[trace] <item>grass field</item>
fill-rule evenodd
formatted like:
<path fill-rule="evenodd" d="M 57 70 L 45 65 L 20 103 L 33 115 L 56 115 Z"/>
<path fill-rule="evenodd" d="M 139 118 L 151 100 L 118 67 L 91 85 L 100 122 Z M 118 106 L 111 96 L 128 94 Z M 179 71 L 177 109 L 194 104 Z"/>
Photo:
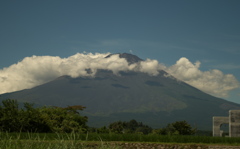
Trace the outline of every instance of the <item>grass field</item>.
<path fill-rule="evenodd" d="M 60 133 L 62 134 L 54 133 L 10 133 L 0 132 L 0 149 L 48 149 L 68 149 L 87 148 L 91 148 L 91 146 L 98 146 L 98 148 L 106 149 L 110 148 L 112 149 L 116 148 L 116 149 L 121 147 L 117 146 L 109 146 L 108 142 L 140 142 L 144 143 L 149 142 L 153 143 L 184 144 L 210 144 L 215 145 L 213 144 L 228 145 L 240 145 L 240 138 L 217 137 L 205 136 L 181 136 L 177 135 L 173 136 L 163 135 L 149 134 L 151 135 L 133 134 L 102 134 L 92 133 L 88 134 L 70 133 Z"/>

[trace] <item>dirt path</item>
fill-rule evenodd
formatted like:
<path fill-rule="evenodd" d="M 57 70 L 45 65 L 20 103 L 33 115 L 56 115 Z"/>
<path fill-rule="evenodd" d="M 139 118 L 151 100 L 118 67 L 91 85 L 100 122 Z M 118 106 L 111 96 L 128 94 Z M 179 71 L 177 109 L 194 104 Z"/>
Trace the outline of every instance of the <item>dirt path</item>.
<path fill-rule="evenodd" d="M 155 143 L 132 143 L 114 142 L 109 142 L 102 145 L 107 146 L 110 148 L 117 149 L 240 149 L 240 146 L 236 146 L 222 145 L 215 145 L 197 144 L 173 144 Z M 94 148 L 98 148 L 99 146 L 99 144 L 88 144 L 91 145 L 87 147 Z"/>

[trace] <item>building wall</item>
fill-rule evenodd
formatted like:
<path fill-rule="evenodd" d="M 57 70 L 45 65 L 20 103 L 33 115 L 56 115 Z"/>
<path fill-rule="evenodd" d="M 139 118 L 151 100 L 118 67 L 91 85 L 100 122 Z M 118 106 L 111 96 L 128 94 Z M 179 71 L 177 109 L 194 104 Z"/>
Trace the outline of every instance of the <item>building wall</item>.
<path fill-rule="evenodd" d="M 229 113 L 229 137 L 240 137 L 240 110 L 230 110 Z"/>
<path fill-rule="evenodd" d="M 213 136 L 222 136 L 222 131 L 220 131 L 220 128 L 222 124 L 228 124 L 229 122 L 229 117 L 213 117 Z"/>

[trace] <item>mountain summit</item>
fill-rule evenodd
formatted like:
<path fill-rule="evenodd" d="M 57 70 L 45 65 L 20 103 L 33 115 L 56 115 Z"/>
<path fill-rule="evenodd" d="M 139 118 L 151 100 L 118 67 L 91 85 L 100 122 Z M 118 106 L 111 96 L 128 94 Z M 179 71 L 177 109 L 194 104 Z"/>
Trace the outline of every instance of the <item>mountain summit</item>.
<path fill-rule="evenodd" d="M 0 95 L 0 101 L 8 98 L 15 99 L 22 101 L 32 102 L 38 105 L 44 105 L 59 106 L 63 107 L 71 105 L 81 105 L 86 107 L 84 114 L 89 117 L 89 125 L 95 127 L 99 127 L 110 124 L 112 122 L 120 120 L 127 121 L 131 119 L 135 119 L 155 128 L 159 128 L 164 126 L 168 123 L 176 121 L 185 120 L 199 129 L 211 130 L 212 124 L 212 117 L 218 115 L 224 116 L 228 114 L 228 110 L 232 109 L 240 109 L 240 105 L 218 98 L 214 97 L 199 90 L 187 84 L 172 77 L 165 77 L 169 75 L 164 70 L 158 72 L 160 73 L 154 77 L 142 72 L 130 71 L 120 71 L 117 76 L 108 70 L 98 70 L 94 77 L 81 77 L 73 78 L 69 76 L 63 76 L 42 85 L 33 88 L 11 93 Z M 132 54 L 123 53 L 118 55 L 121 58 L 125 58 L 129 64 L 137 63 L 143 61 L 143 60 Z M 110 54 L 104 58 L 108 58 L 114 54 Z"/>
<path fill-rule="evenodd" d="M 113 55 L 119 55 L 120 58 L 125 58 L 129 64 L 137 63 L 143 61 L 143 60 L 136 56 L 128 53 L 119 53 L 115 54 L 111 54 L 105 57 L 106 58 L 108 58 L 112 56 Z"/>

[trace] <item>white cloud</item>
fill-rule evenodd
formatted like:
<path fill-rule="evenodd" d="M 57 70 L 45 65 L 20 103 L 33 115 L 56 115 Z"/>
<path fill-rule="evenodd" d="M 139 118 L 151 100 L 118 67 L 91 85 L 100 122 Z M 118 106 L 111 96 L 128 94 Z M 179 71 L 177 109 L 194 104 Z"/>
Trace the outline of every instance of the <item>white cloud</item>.
<path fill-rule="evenodd" d="M 158 71 L 162 69 L 165 69 L 165 66 L 164 66 L 160 64 L 159 64 L 157 60 L 152 60 L 148 59 L 145 61 L 140 62 L 140 66 L 139 70 L 140 72 L 149 73 L 147 74 L 155 76 L 159 74 L 159 73 Z"/>
<path fill-rule="evenodd" d="M 188 59 L 183 57 L 178 60 L 175 65 L 172 66 L 166 69 L 166 71 L 175 77 L 199 89 L 205 92 L 218 97 L 227 97 L 229 92 L 230 91 L 239 87 L 239 83 L 238 81 L 233 75 L 229 74 L 224 74 L 219 70 L 214 69 L 209 71 L 204 71 L 199 70 L 201 62 L 196 62 L 195 64 L 191 63 Z"/>
<path fill-rule="evenodd" d="M 161 64 L 156 60 L 148 59 L 137 64 L 128 65 L 127 61 L 123 58 L 121 58 L 117 55 L 113 55 L 109 58 L 104 58 L 111 53 L 102 53 L 104 54 L 96 53 L 95 54 L 89 53 L 78 53 L 74 55 L 67 58 L 63 58 L 50 56 L 38 56 L 26 57 L 21 61 L 6 68 L 0 70 L 0 94 L 8 92 L 11 92 L 29 88 L 45 83 L 63 75 L 68 75 L 72 77 L 87 76 L 94 76 L 98 69 L 111 70 L 114 74 L 118 74 L 119 71 L 127 71 L 131 70 L 136 71 L 147 73 L 150 75 L 158 75 L 158 70 L 165 70 L 172 75 L 177 78 L 207 93 L 220 97 L 226 97 L 230 91 L 238 87 L 239 87 L 239 83 L 233 75 L 229 74 L 224 74 L 220 71 L 216 69 L 204 72 L 200 70 L 200 62 L 192 63 L 186 58 L 182 58 L 177 61 L 175 65 L 168 67 L 168 68 Z M 86 69 L 90 69 L 92 70 L 92 74 L 87 73 Z"/>
<path fill-rule="evenodd" d="M 67 58 L 54 57 L 50 56 L 37 56 L 27 57 L 22 60 L 16 64 L 14 64 L 7 68 L 0 70 L 0 94 L 30 88 L 45 83 L 63 75 L 68 75 L 72 77 L 87 76 L 94 76 L 98 69 L 111 70 L 114 74 L 118 74 L 119 71 L 125 71 L 132 70 L 139 71 L 139 68 L 136 67 L 136 64 L 128 65 L 128 62 L 123 58 L 121 58 L 117 55 L 113 55 L 108 58 L 104 58 L 111 53 L 107 53 L 102 54 L 98 53 L 94 54 L 90 53 L 86 53 L 82 54 L 78 53 L 74 55 Z M 140 71 L 142 71 L 153 75 L 157 73 L 156 70 L 158 62 L 156 61 L 149 60 L 141 63 L 142 66 Z M 92 71 L 92 74 L 87 73 L 86 69 L 89 69 L 90 67 Z M 150 65 L 150 68 L 145 67 Z"/>

